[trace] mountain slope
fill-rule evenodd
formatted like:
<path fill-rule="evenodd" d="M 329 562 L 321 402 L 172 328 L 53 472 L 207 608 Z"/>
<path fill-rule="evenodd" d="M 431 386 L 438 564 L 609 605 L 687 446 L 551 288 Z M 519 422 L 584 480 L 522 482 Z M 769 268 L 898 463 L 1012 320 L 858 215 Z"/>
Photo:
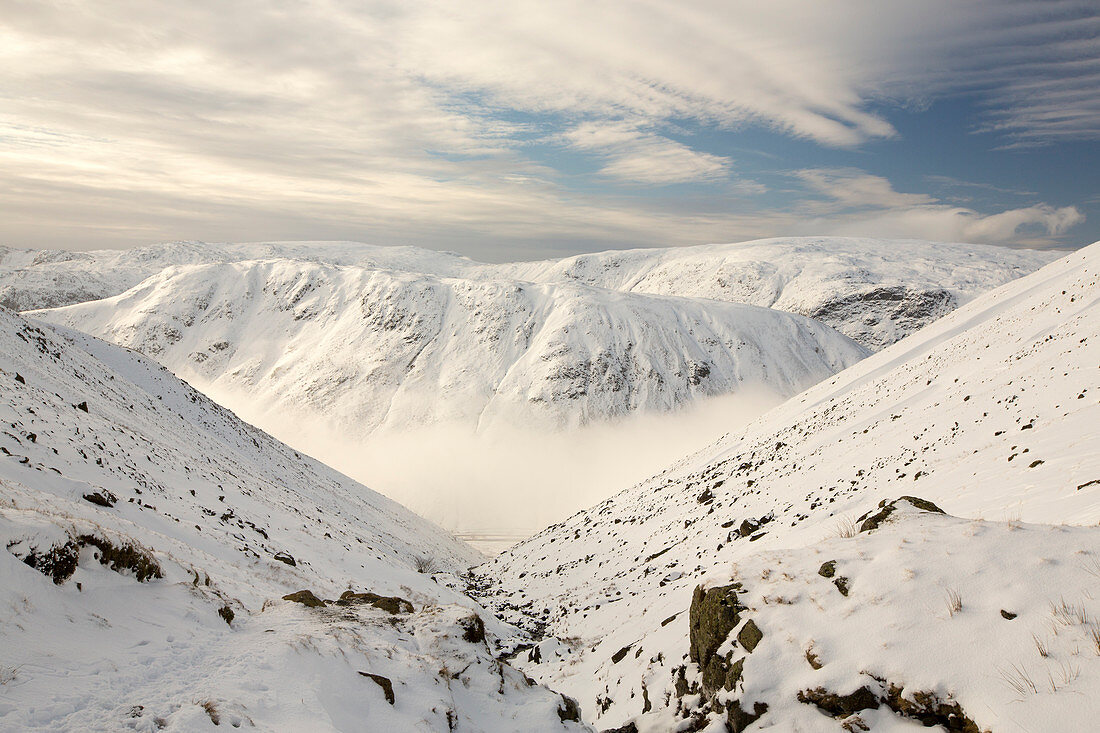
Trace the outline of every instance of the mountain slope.
<path fill-rule="evenodd" d="M 234 262 L 262 259 L 298 259 L 337 265 L 357 265 L 445 275 L 459 274 L 479 264 L 457 255 L 405 246 L 380 246 L 349 242 L 294 242 L 237 244 L 193 242 L 172 242 L 127 250 L 68 251 L 64 250 L 22 250 L 0 247 L 0 306 L 19 311 L 59 307 L 120 294 L 167 267 Z"/>
<path fill-rule="evenodd" d="M 685 247 L 598 252 L 557 260 L 496 265 L 475 262 L 457 255 L 407 247 L 390 247 L 344 242 L 297 242 L 242 244 L 171 243 L 132 250 L 80 252 L 0 250 L 0 304 L 18 310 L 57 307 L 117 295 L 169 266 L 238 262 L 261 259 L 288 259 L 479 280 L 509 279 L 551 283 L 576 283 L 623 291 L 704 298 L 776 308 L 820 319 L 873 351 L 894 342 L 981 293 L 1034 270 L 1056 258 L 1057 253 L 1008 249 L 994 246 L 895 240 L 804 237 Z"/>
<path fill-rule="evenodd" d="M 376 431 L 445 423 L 487 429 L 517 425 L 560 428 L 619 417 L 634 411 L 669 411 L 698 398 L 756 388 L 787 396 L 861 359 L 865 351 L 830 329 L 803 317 L 744 305 L 621 293 L 583 286 L 446 278 L 392 271 L 279 260 L 167 269 L 120 296 L 39 313 L 43 317 L 145 352 L 204 390 L 214 390 L 233 407 L 236 400 L 280 407 L 285 414 L 319 419 L 354 438 Z"/>
<path fill-rule="evenodd" d="M 271 730 L 346 730 L 462 726 L 471 730 L 574 729 L 567 702 L 496 660 L 490 645 L 513 632 L 487 615 L 487 642 L 475 602 L 439 583 L 480 558 L 472 549 L 396 504 L 245 424 L 142 356 L 73 331 L 49 328 L 0 308 L 0 533 L 5 549 L 0 555 L 0 730 L 213 730 L 220 723 Z M 282 598 L 303 589 L 332 600 L 347 591 L 370 593 L 314 608 Z"/>
<path fill-rule="evenodd" d="M 479 569 L 486 599 L 501 616 L 554 636 L 522 656 L 528 673 L 579 698 L 587 719 L 609 728 L 650 708 L 659 731 L 671 715 L 702 711 L 699 668 L 688 660 L 691 590 L 701 581 L 742 584 L 728 608 L 744 605 L 739 622 L 725 629 L 738 636 L 752 614 L 768 633 L 804 643 L 818 634 L 846 661 L 821 677 L 823 688 L 843 697 L 859 687 L 860 645 L 846 651 L 834 632 L 871 633 L 810 615 L 806 587 L 776 589 L 781 582 L 832 584 L 807 570 L 843 548 L 816 544 L 826 537 L 853 534 L 843 523 L 903 494 L 916 494 L 959 516 L 1009 520 L 1002 524 L 978 521 L 919 526 L 923 545 L 977 553 L 975 563 L 940 563 L 927 551 L 908 554 L 888 571 L 922 579 L 927 608 L 913 608 L 886 633 L 897 653 L 873 658 L 888 668 L 863 669 L 918 691 L 936 690 L 945 700 L 955 681 L 968 674 L 993 674 L 1036 652 L 1030 635 L 1046 628 L 1059 603 L 1082 608 L 1073 626 L 1077 647 L 1057 642 L 1061 659 L 1028 659 L 1028 675 L 1058 675 L 1057 662 L 1084 687 L 1064 683 L 1076 706 L 1067 708 L 1066 696 L 1032 694 L 992 693 L 993 685 L 956 691 L 975 705 L 981 729 L 1008 730 L 1012 720 L 1042 721 L 1051 710 L 1072 711 L 1061 730 L 1087 725 L 1099 710 L 1079 703 L 1075 691 L 1095 689 L 1097 658 L 1086 633 L 1100 612 L 1095 600 L 1095 562 L 1100 549 L 1100 456 L 1094 449 L 1100 439 L 1100 244 L 1093 245 L 973 301 L 911 337 L 863 361 L 764 415 L 741 434 L 727 437 L 647 481 L 538 534 Z M 950 645 L 938 646 L 946 656 L 929 656 L 922 636 L 908 636 L 921 614 L 944 608 L 943 581 L 966 590 L 984 567 L 1009 562 L 1015 597 L 1033 587 L 1023 628 L 997 646 L 984 631 L 980 657 L 963 662 Z M 755 702 L 771 705 L 773 715 L 760 723 L 788 729 L 835 730 L 838 724 L 803 704 L 763 697 L 763 673 L 772 662 L 778 673 L 796 673 L 788 647 L 767 646 L 765 658 L 753 658 L 730 693 L 709 693 L 722 705 L 737 697 L 751 718 Z M 896 615 L 908 603 L 859 569 L 883 549 L 861 533 L 838 559 L 853 565 L 852 603 L 834 611 L 843 617 L 861 604 L 880 604 Z M 1027 542 L 1013 543 L 1011 526 L 1021 521 L 1088 525 L 1062 538 L 1058 527 L 1029 529 Z M 787 603 L 808 613 L 801 627 L 777 615 Z M 714 644 L 731 660 L 751 644 L 734 644 L 723 635 Z M 998 539 L 987 544 L 965 540 L 987 531 Z M 904 528 L 888 542 L 910 542 Z M 880 705 L 885 686 L 867 693 Z M 735 729 L 748 719 L 728 712 Z M 983 616 L 970 629 L 994 622 Z M 761 555 L 791 547 L 788 555 Z"/>
<path fill-rule="evenodd" d="M 801 237 L 675 248 L 611 251 L 540 262 L 527 262 L 496 266 L 497 271 L 519 278 L 542 282 L 578 282 L 622 291 L 697 297 L 752 304 L 797 313 L 823 321 L 873 351 L 886 347 L 984 292 L 1030 272 L 1058 257 L 1058 253 L 1009 249 L 986 245 L 951 244 L 912 240 L 890 240 L 831 237 Z"/>

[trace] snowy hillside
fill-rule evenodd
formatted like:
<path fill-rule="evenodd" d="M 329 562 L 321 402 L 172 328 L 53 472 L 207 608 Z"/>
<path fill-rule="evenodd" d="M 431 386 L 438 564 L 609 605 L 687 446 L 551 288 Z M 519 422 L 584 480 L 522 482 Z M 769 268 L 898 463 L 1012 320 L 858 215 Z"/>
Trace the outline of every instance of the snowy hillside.
<path fill-rule="evenodd" d="M 867 359 L 766 414 L 740 434 L 727 437 L 641 484 L 540 533 L 478 569 L 482 594 L 498 613 L 547 638 L 518 657 L 528 674 L 579 699 L 585 718 L 606 729 L 634 719 L 637 730 L 668 730 L 674 716 L 689 730 L 743 729 L 760 713 L 755 729 L 816 730 L 843 730 L 902 730 L 954 719 L 952 730 L 1086 730 L 1100 712 L 1094 691 L 1100 675 L 1098 567 L 1100 557 L 1100 400 L 1100 242 L 975 300 L 913 336 Z M 903 495 L 918 495 L 962 520 L 922 511 L 905 500 L 886 505 L 896 511 L 884 521 L 855 522 Z M 714 593 L 693 590 L 704 580 Z"/>
<path fill-rule="evenodd" d="M 127 250 L 68 251 L 64 250 L 22 250 L 0 247 L 0 305 L 18 311 L 58 307 L 117 295 L 168 267 L 233 262 L 261 259 L 299 259 L 338 265 L 360 264 L 365 267 L 378 267 L 444 275 L 457 274 L 478 264 L 460 256 L 412 247 L 380 246 L 348 242 L 296 242 L 241 244 L 190 242 L 172 242 Z"/>
<path fill-rule="evenodd" d="M 0 309 L 0 554 L 0 730 L 214 730 L 220 724 L 265 730 L 493 730 L 578 730 L 570 703 L 496 660 L 491 645 L 513 633 L 463 595 L 440 584 L 480 558 L 473 550 L 396 504 L 246 425 L 146 358 L 76 332 L 52 329 Z"/>
<path fill-rule="evenodd" d="M 497 266 L 496 270 L 519 278 L 545 282 L 577 282 L 623 291 L 690 296 L 757 305 L 797 313 L 821 320 L 875 352 L 895 342 L 986 291 L 1028 273 L 1060 256 L 1056 253 L 1002 248 L 988 245 L 953 244 L 908 240 L 890 240 L 831 237 L 766 239 L 747 242 L 675 248 L 611 251 L 554 260 Z"/>
<path fill-rule="evenodd" d="M 706 298 L 776 308 L 822 320 L 873 351 L 888 345 L 980 294 L 1052 261 L 1057 254 L 980 245 L 828 237 L 767 239 L 749 242 L 673 248 L 610 251 L 555 260 L 495 265 L 480 263 L 456 255 L 408 247 L 390 247 L 344 242 L 302 242 L 243 244 L 172 243 L 125 251 L 104 250 L 89 252 L 0 250 L 0 304 L 18 310 L 56 307 L 117 295 L 169 266 L 234 262 L 261 259 L 293 259 L 479 280 L 512 279 L 552 283 L 576 283 L 623 291 Z"/>
<path fill-rule="evenodd" d="M 634 411 L 668 411 L 699 398 L 754 388 L 787 397 L 857 361 L 867 352 L 831 329 L 804 317 L 752 306 L 616 292 L 583 286 L 444 278 L 403 272 L 279 260 L 171 268 L 117 297 L 39 313 L 43 317 L 146 353 L 230 407 L 260 404 L 279 408 L 282 418 L 315 418 L 354 438 L 379 430 L 445 423 L 487 429 L 517 425 L 561 428 L 623 416 Z"/>

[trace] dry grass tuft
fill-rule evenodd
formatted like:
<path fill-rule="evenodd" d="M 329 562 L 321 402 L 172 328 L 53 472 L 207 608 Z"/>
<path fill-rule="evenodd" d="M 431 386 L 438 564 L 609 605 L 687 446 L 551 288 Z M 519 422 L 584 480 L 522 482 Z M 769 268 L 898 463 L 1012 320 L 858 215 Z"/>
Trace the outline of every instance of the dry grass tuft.
<path fill-rule="evenodd" d="M 0 666 L 0 686 L 5 685 L 15 680 L 18 675 L 18 667 Z"/>
<path fill-rule="evenodd" d="M 1005 668 L 999 668 L 998 671 L 1003 681 L 1012 689 L 1022 696 L 1038 693 L 1038 689 L 1028 672 L 1023 667 L 1013 664 Z"/>
<path fill-rule="evenodd" d="M 950 617 L 952 617 L 961 611 L 963 606 L 960 593 L 957 589 L 946 589 L 946 601 Z"/>
<path fill-rule="evenodd" d="M 1100 655 L 1100 622 L 1094 621 L 1090 621 L 1086 626 L 1086 635 L 1091 642 L 1097 655 Z"/>
<path fill-rule="evenodd" d="M 205 700 L 198 703 L 206 713 L 215 726 L 220 725 L 221 719 L 221 715 L 217 706 L 213 701 Z"/>
<path fill-rule="evenodd" d="M 1063 597 L 1056 603 L 1051 602 L 1051 612 L 1056 622 L 1064 626 L 1082 625 L 1086 626 L 1092 623 L 1092 621 L 1083 605 L 1076 605 L 1067 603 Z"/>
<path fill-rule="evenodd" d="M 1046 658 L 1049 656 L 1049 651 L 1044 643 L 1038 636 L 1033 634 L 1033 639 L 1038 652 L 1041 657 Z"/>
<path fill-rule="evenodd" d="M 858 529 L 854 521 L 849 517 L 842 517 L 837 523 L 831 535 L 833 537 L 846 539 L 853 538 L 858 534 Z"/>

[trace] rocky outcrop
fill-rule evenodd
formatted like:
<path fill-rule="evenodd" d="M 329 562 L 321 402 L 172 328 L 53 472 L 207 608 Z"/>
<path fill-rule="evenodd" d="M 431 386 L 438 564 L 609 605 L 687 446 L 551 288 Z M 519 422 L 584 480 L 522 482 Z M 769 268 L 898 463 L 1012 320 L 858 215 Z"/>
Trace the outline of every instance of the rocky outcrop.
<path fill-rule="evenodd" d="M 282 598 L 286 600 L 298 603 L 313 608 L 321 608 L 325 607 L 325 602 L 317 597 L 311 590 L 302 590 L 300 591 L 285 595 Z"/>
<path fill-rule="evenodd" d="M 738 603 L 737 592 L 742 587 L 738 582 L 730 585 L 710 588 L 696 587 L 689 612 L 690 645 L 689 658 L 700 668 L 704 694 L 710 699 L 719 688 L 731 689 L 733 681 L 729 679 L 731 669 L 729 655 L 722 657 L 717 654 L 718 649 L 726 640 L 730 633 L 740 622 L 740 612 L 745 608 Z"/>
<path fill-rule="evenodd" d="M 341 606 L 349 606 L 367 604 L 391 614 L 406 613 L 412 613 L 414 608 L 411 602 L 396 596 L 390 597 L 381 596 L 372 592 L 358 593 L 349 590 L 344 592 L 334 604 Z"/>
<path fill-rule="evenodd" d="M 944 514 L 945 512 L 932 502 L 927 500 L 912 496 L 903 496 L 891 501 L 881 500 L 878 505 L 879 511 L 874 513 L 866 513 L 858 518 L 859 532 L 869 532 L 875 530 L 895 512 L 903 502 L 920 511 Z"/>

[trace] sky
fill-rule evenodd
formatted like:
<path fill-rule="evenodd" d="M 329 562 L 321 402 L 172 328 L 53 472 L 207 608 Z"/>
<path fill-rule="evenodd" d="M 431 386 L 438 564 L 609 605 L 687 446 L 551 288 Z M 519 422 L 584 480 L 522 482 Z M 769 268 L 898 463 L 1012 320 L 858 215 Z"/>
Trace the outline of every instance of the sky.
<path fill-rule="evenodd" d="M 0 0 L 0 245 L 31 248 L 122 248 L 174 240 L 241 241 L 339 239 L 453 250 L 488 262 L 550 257 L 612 248 L 685 245 L 798 235 L 849 235 L 982 242 L 1011 246 L 1074 248 L 1100 239 L 1100 4 L 1092 0 L 866 0 L 804 1 L 418 0 Z"/>

